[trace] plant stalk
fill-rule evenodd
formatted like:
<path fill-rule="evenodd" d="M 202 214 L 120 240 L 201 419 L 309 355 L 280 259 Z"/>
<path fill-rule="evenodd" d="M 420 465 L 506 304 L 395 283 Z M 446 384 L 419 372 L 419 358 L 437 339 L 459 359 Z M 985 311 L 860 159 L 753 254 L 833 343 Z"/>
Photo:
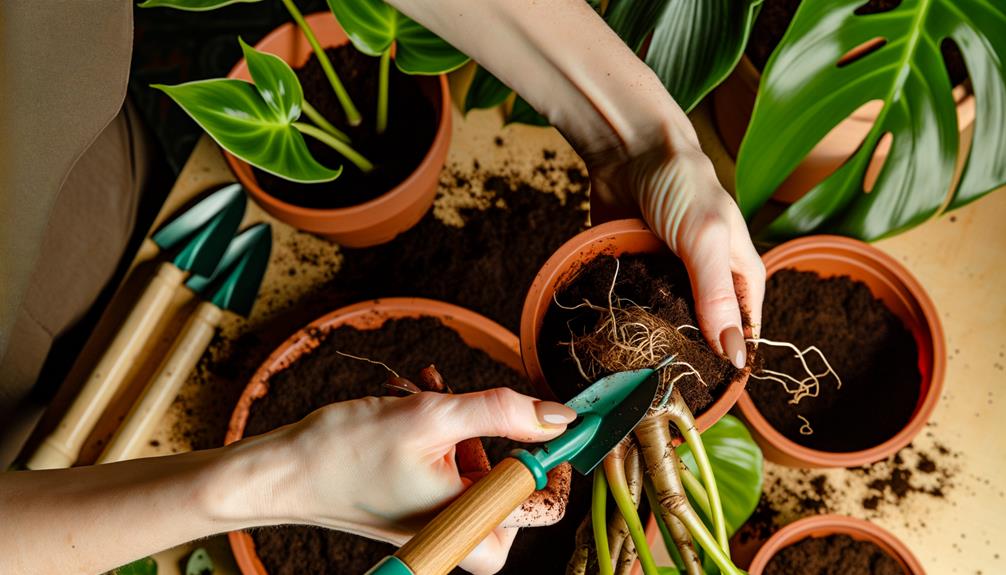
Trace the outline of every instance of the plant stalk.
<path fill-rule="evenodd" d="M 289 13 L 303 32 L 306 38 L 311 46 L 345 113 L 347 122 L 352 126 L 360 125 L 361 116 L 344 87 L 333 67 L 330 60 L 318 41 L 313 31 L 295 4 L 293 0 L 282 0 Z"/>
<path fill-rule="evenodd" d="M 691 450 L 695 460 L 708 497 L 708 506 L 711 513 L 710 517 L 716 537 L 721 549 L 729 554 L 729 544 L 724 514 L 711 463 L 705 449 L 693 415 L 676 387 L 672 392 L 667 414 L 682 434 Z"/>
<path fill-rule="evenodd" d="M 292 125 L 303 134 L 308 135 L 326 144 L 334 149 L 355 165 L 363 172 L 367 173 L 373 170 L 373 164 L 344 142 L 336 138 L 327 132 L 315 126 L 295 121 Z"/>
<path fill-rule="evenodd" d="M 685 464 L 681 462 L 679 474 L 686 491 L 697 505 L 704 516 L 711 519 L 711 511 L 708 496 L 702 484 L 699 479 L 694 476 Z"/>
<path fill-rule="evenodd" d="M 675 539 L 665 521 L 663 513 L 658 512 L 654 514 L 664 545 L 676 567 L 679 571 L 686 572 L 686 563 L 682 556 Z M 656 495 L 651 482 L 648 479 L 645 483 L 645 492 L 651 509 L 656 510 L 660 509 L 659 501 Z M 694 547 L 689 547 L 690 551 L 694 553 Z M 682 526 L 679 521 L 678 525 Z"/>
<path fill-rule="evenodd" d="M 346 143 L 350 143 L 350 139 L 348 135 L 338 129 L 332 124 L 305 99 L 302 102 L 302 110 L 307 117 L 319 127 L 334 137 Z"/>
<path fill-rule="evenodd" d="M 380 56 L 379 77 L 376 128 L 377 134 L 382 134 L 386 131 L 388 116 L 389 83 L 391 47 Z"/>
<path fill-rule="evenodd" d="M 629 490 L 625 472 L 625 450 L 616 447 L 605 459 L 603 464 L 606 478 L 617 506 L 628 527 L 630 537 L 635 545 L 642 568 L 645 575 L 657 575 L 658 570 L 647 543 L 644 529 L 642 525 L 636 508 Z"/>
<path fill-rule="evenodd" d="M 600 575 L 613 575 L 613 567 L 611 555 L 609 551 L 606 530 L 606 511 L 608 486 L 603 468 L 598 467 L 594 472 L 594 477 L 592 499 L 592 515 L 593 531 Z"/>

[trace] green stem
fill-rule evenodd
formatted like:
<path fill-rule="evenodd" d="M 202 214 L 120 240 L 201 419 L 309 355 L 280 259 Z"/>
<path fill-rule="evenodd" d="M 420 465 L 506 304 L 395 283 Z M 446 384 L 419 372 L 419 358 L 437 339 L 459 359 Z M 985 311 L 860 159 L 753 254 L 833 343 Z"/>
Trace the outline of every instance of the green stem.
<path fill-rule="evenodd" d="M 645 575 L 658 575 L 658 570 L 646 540 L 646 535 L 633 500 L 628 488 L 624 468 L 624 459 L 610 457 L 605 460 L 604 468 L 609 487 L 619 511 L 626 523 L 631 538 L 635 546 L 642 569 Z"/>
<path fill-rule="evenodd" d="M 730 558 L 727 554 L 719 545 L 715 538 L 706 527 L 695 512 L 678 515 L 679 520 L 683 523 L 701 548 L 703 548 L 709 556 L 724 574 L 731 575 L 741 575 L 741 573 L 733 564 Z"/>
<path fill-rule="evenodd" d="M 594 472 L 592 507 L 592 524 L 595 544 L 599 567 L 600 575 L 613 575 L 613 565 L 609 549 L 606 530 L 607 524 L 606 516 L 607 494 L 608 489 L 603 468 L 599 467 Z"/>
<path fill-rule="evenodd" d="M 318 41 L 313 31 L 301 13 L 292 0 L 282 0 L 289 13 L 303 32 L 320 63 L 345 113 L 347 121 L 352 127 L 358 125 L 361 121 L 361 116 L 344 87 L 334 69 L 329 58 Z"/>
<path fill-rule="evenodd" d="M 302 111 L 316 124 L 334 137 L 346 143 L 350 142 L 349 136 L 339 130 L 333 125 L 305 99 L 302 102 Z"/>
<path fill-rule="evenodd" d="M 377 110 L 376 133 L 383 134 L 387 126 L 390 61 L 390 48 L 381 55 L 380 60 Z"/>
<path fill-rule="evenodd" d="M 373 164 L 352 148 L 346 143 L 334 137 L 327 132 L 315 126 L 295 121 L 292 125 L 302 133 L 310 136 L 326 144 L 334 149 L 355 165 L 363 172 L 369 172 L 373 170 Z"/>
<path fill-rule="evenodd" d="M 679 572 L 685 572 L 684 562 L 671 534 L 663 518 L 662 514 L 658 512 L 654 512 L 654 516 L 658 526 L 665 548 Z M 659 509 L 660 504 L 651 482 L 648 480 L 644 482 L 645 493 L 651 509 Z"/>
<path fill-rule="evenodd" d="M 711 511 L 708 496 L 703 486 L 699 480 L 686 466 L 682 464 L 680 470 L 680 475 L 683 484 L 686 490 L 695 502 L 697 503 L 705 517 L 711 518 Z"/>

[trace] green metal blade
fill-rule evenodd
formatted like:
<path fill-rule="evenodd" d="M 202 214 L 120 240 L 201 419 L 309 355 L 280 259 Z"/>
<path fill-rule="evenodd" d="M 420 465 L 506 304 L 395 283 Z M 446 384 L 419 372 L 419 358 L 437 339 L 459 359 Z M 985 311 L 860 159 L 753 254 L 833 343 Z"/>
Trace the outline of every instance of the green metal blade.
<path fill-rule="evenodd" d="M 234 183 L 223 187 L 211 193 L 165 225 L 150 238 L 163 250 L 169 250 L 179 245 L 184 240 L 189 237 L 210 220 L 216 216 L 229 204 L 243 198 L 243 189 L 240 184 Z"/>
<path fill-rule="evenodd" d="M 270 225 L 262 223 L 247 229 L 232 240 L 214 273 L 208 277 L 193 276 L 185 285 L 197 293 L 207 293 L 207 299 L 218 307 L 246 316 L 250 311 L 254 302 L 269 261 L 272 242 Z M 206 291 L 209 286 L 213 286 L 211 291 Z"/>
<path fill-rule="evenodd" d="M 212 218 L 186 243 L 184 247 L 173 259 L 173 263 L 181 269 L 186 270 L 198 275 L 211 275 L 216 266 L 237 230 L 244 215 L 246 200 L 242 194 L 224 206 L 222 210 Z"/>

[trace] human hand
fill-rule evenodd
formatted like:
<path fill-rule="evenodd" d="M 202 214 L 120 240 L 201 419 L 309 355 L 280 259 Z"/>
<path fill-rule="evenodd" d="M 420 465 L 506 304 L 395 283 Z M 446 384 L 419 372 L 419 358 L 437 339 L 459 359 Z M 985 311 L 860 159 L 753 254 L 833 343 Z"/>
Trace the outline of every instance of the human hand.
<path fill-rule="evenodd" d="M 711 347 L 725 356 L 739 369 L 746 365 L 746 337 L 759 337 L 765 281 L 764 265 L 752 243 L 744 220 L 733 199 L 720 185 L 711 162 L 699 147 L 697 138 L 685 119 L 683 127 L 679 120 L 675 128 L 648 134 L 656 143 L 643 147 L 644 151 L 633 155 L 603 154 L 587 159 L 592 181 L 592 215 L 596 214 L 594 202 L 606 203 L 610 213 L 626 213 L 628 204 L 635 204 L 651 228 L 683 261 L 689 273 L 700 329 Z M 742 321 L 741 309 L 747 314 L 748 326 Z"/>
<path fill-rule="evenodd" d="M 273 476 L 264 490 L 272 501 L 270 514 L 288 522 L 315 524 L 382 540 L 401 546 L 434 512 L 459 495 L 472 482 L 459 474 L 454 457 L 454 445 L 468 437 L 503 436 L 522 442 L 542 442 L 558 436 L 575 417 L 575 412 L 561 404 L 536 400 L 505 388 L 481 392 L 455 395 L 420 393 L 404 398 L 367 398 L 335 404 L 315 411 L 300 422 L 248 441 L 247 450 L 257 450 L 259 460 L 274 459 L 283 463 L 270 463 L 260 471 Z M 501 527 L 483 541 L 460 565 L 474 574 L 493 573 L 501 568 L 518 529 Z"/>

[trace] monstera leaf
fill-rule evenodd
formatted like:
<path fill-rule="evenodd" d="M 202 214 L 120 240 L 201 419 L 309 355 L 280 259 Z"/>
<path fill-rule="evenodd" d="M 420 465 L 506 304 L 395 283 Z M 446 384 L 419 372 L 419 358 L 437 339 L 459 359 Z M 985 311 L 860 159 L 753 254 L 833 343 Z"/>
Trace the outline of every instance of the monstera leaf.
<path fill-rule="evenodd" d="M 786 34 L 765 68 L 752 119 L 739 153 L 737 171 L 738 201 L 744 214 L 751 217 L 827 132 L 867 101 L 879 100 L 883 107 L 857 153 L 771 224 L 764 233 L 776 239 L 823 229 L 871 241 L 914 226 L 936 213 L 945 202 L 956 208 L 985 194 L 1006 182 L 1006 26 L 1006 5 L 1000 0 L 903 0 L 889 12 L 859 13 L 864 0 L 819 0 L 802 2 Z M 949 38 L 962 50 L 977 104 L 974 137 L 960 183 L 951 190 L 959 144 L 955 105 L 939 46 Z M 862 179 L 876 147 L 884 134 L 891 134 L 891 149 L 870 193 L 865 193 Z M 842 56 L 879 38 L 882 45 L 847 63 Z"/>
<path fill-rule="evenodd" d="M 233 4 L 240 3 L 253 3 L 262 1 L 260 0 L 147 0 L 137 6 L 141 8 L 166 7 L 182 10 L 191 11 L 207 11 Z"/>
<path fill-rule="evenodd" d="M 468 57 L 434 34 L 381 0 L 327 0 L 330 9 L 356 48 L 370 56 L 379 56 L 391 48 L 392 44 L 396 45 L 395 62 L 399 70 L 407 74 L 433 75 L 449 72 L 468 62 Z"/>
<path fill-rule="evenodd" d="M 295 126 L 303 106 L 303 93 L 295 74 L 284 61 L 273 55 L 260 52 L 240 41 L 254 84 L 234 79 L 215 79 L 191 82 L 175 86 L 154 85 L 173 99 L 222 147 L 237 157 L 261 169 L 292 181 L 304 183 L 313 183 L 333 180 L 341 174 L 341 167 L 334 171 L 318 163 L 311 155 L 301 134 Z"/>
<path fill-rule="evenodd" d="M 710 460 L 720 496 L 729 534 L 733 534 L 752 514 L 760 497 L 763 477 L 763 459 L 761 451 L 742 422 L 733 416 L 726 415 L 702 434 L 702 441 Z M 693 473 L 697 473 L 697 467 L 690 449 L 686 443 L 677 448 L 678 455 Z"/>

